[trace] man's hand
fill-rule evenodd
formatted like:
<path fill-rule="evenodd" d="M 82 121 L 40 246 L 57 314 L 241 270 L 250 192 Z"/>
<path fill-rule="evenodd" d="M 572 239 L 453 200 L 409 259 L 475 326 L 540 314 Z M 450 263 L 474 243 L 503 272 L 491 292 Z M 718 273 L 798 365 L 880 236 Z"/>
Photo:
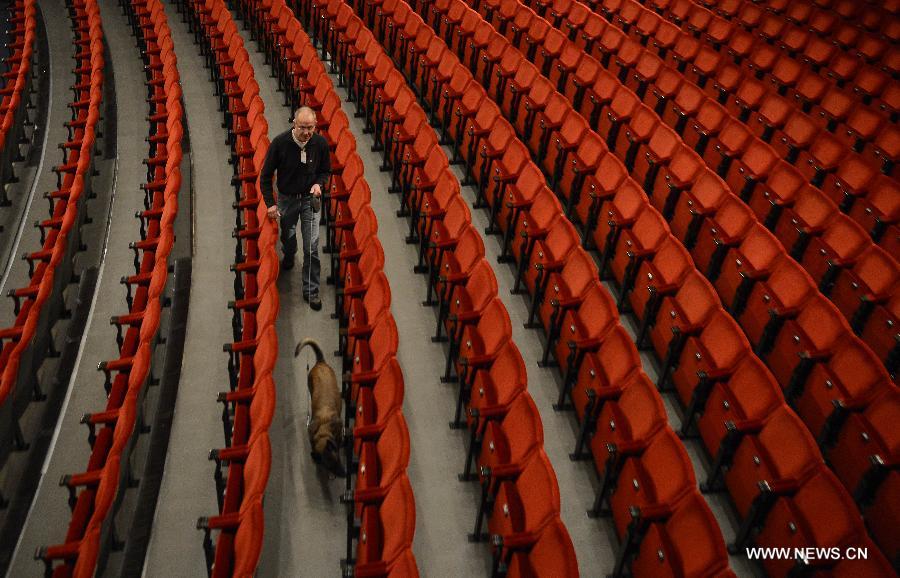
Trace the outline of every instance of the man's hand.
<path fill-rule="evenodd" d="M 274 220 L 280 217 L 280 214 L 277 205 L 273 205 L 267 208 L 267 214 L 269 219 Z"/>
<path fill-rule="evenodd" d="M 320 197 L 322 193 L 321 186 L 317 183 L 311 187 L 310 192 L 313 196 L 318 197 Z"/>

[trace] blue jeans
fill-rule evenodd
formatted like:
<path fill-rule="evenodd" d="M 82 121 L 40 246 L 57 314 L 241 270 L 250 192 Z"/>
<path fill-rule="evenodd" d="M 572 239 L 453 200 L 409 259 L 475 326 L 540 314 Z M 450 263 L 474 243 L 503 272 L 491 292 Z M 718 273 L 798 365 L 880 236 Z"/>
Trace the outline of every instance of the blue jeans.
<path fill-rule="evenodd" d="M 283 253 L 286 260 L 292 261 L 297 250 L 296 227 L 299 219 L 303 246 L 302 283 L 303 296 L 308 296 L 319 292 L 320 263 L 318 245 L 320 212 L 314 212 L 312 205 L 312 196 L 306 195 L 301 197 L 293 197 L 281 196 L 278 200 L 278 208 L 282 215 L 280 223 Z"/>

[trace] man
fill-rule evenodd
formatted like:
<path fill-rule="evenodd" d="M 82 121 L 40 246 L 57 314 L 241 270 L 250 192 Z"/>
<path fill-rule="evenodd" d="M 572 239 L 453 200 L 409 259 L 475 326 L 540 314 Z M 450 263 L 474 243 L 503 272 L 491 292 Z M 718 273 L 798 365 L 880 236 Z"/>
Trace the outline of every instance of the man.
<path fill-rule="evenodd" d="M 268 208 L 269 219 L 280 218 L 283 257 L 281 269 L 286 271 L 292 269 L 297 248 L 296 227 L 299 218 L 303 242 L 302 294 L 313 310 L 320 310 L 322 305 L 319 293 L 320 263 L 318 250 L 319 224 L 322 196 L 331 173 L 329 148 L 326 139 L 315 132 L 317 121 L 315 111 L 308 107 L 301 107 L 295 112 L 292 129 L 279 134 L 271 141 L 260 176 L 261 193 Z M 273 196 L 273 173 L 277 175 L 278 200 L 276 205 Z"/>

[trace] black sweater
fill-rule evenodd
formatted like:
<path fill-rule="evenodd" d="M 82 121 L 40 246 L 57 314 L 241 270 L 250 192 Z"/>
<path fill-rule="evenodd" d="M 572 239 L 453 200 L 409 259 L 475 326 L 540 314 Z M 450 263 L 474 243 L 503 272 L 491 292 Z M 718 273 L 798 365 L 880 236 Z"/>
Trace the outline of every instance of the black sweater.
<path fill-rule="evenodd" d="M 290 129 L 277 136 L 272 140 L 268 149 L 260 176 L 261 193 L 267 206 L 273 206 L 274 202 L 272 181 L 273 173 L 277 173 L 277 184 L 279 195 L 294 197 L 308 195 L 313 184 L 319 183 L 324 194 L 331 172 L 329 148 L 325 138 L 315 133 L 305 145 L 306 163 L 300 163 L 300 148 L 291 135 Z"/>

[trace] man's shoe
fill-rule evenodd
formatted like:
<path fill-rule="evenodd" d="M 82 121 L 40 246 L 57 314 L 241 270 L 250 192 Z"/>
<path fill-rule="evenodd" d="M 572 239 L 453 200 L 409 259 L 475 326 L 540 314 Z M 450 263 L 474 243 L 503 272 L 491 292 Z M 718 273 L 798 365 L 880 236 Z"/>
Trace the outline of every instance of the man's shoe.
<path fill-rule="evenodd" d="M 293 257 L 289 258 L 288 257 L 284 257 L 281 262 L 280 267 L 281 270 L 286 271 L 291 270 L 294 266 L 294 261 Z"/>
<path fill-rule="evenodd" d="M 313 294 L 308 296 L 304 296 L 304 300 L 308 302 L 311 308 L 315 311 L 319 311 L 322 307 L 322 303 L 317 292 Z"/>

